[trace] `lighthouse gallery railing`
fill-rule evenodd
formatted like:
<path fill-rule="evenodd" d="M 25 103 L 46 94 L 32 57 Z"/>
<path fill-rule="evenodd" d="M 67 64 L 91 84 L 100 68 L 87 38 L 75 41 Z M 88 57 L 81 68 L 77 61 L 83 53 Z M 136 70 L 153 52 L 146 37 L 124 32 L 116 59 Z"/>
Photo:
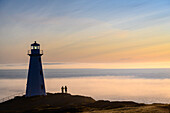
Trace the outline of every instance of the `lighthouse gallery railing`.
<path fill-rule="evenodd" d="M 31 50 L 28 50 L 28 53 L 26 54 L 30 55 L 31 54 Z M 41 49 L 39 54 L 43 55 L 43 49 L 42 51 Z"/>

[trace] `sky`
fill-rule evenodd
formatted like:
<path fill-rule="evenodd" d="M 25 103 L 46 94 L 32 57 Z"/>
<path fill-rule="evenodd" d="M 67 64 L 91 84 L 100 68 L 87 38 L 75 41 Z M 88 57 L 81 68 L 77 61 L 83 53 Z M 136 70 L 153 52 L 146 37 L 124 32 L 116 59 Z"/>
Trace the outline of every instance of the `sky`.
<path fill-rule="evenodd" d="M 170 68 L 170 1 L 168 0 L 93 0 L 0 0 L 0 69 L 7 68 L 27 68 L 29 57 L 26 52 L 30 49 L 30 45 L 36 40 L 41 45 L 41 49 L 44 51 L 43 60 L 45 68 Z"/>

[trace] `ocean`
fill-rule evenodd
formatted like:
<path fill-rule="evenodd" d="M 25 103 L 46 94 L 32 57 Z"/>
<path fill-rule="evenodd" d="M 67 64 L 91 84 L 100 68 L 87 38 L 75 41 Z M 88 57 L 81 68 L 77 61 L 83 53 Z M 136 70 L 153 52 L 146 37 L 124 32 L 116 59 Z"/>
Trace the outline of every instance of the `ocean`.
<path fill-rule="evenodd" d="M 89 96 L 97 100 L 123 101 L 133 101 L 141 103 L 170 103 L 170 69 L 44 69 L 44 75 L 45 79 L 46 91 L 49 92 L 56 93 L 61 92 L 60 89 L 61 87 L 67 85 L 69 93 L 78 95 L 82 95 Z M 25 92 L 27 75 L 27 70 L 23 69 L 4 70 L 0 69 L 0 98 L 8 97 L 8 96 L 22 92 Z"/>

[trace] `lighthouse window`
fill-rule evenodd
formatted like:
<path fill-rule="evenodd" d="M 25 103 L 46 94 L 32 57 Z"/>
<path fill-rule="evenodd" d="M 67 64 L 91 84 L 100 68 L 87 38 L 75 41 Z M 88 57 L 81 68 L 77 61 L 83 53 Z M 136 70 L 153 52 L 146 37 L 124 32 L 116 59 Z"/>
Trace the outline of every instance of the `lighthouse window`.
<path fill-rule="evenodd" d="M 40 70 L 40 75 L 42 75 L 42 70 Z"/>
<path fill-rule="evenodd" d="M 38 49 L 38 46 L 34 46 L 34 49 Z"/>
<path fill-rule="evenodd" d="M 32 46 L 32 49 L 40 49 L 40 47 L 38 46 Z"/>

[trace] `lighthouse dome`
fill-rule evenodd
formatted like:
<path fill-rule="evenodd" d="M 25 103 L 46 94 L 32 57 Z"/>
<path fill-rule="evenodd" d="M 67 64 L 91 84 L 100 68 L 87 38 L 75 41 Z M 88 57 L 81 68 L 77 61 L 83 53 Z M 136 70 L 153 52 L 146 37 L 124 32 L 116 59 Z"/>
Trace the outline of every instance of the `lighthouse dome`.
<path fill-rule="evenodd" d="M 30 45 L 33 46 L 40 46 L 40 44 L 36 43 L 36 41 L 32 44 Z"/>

